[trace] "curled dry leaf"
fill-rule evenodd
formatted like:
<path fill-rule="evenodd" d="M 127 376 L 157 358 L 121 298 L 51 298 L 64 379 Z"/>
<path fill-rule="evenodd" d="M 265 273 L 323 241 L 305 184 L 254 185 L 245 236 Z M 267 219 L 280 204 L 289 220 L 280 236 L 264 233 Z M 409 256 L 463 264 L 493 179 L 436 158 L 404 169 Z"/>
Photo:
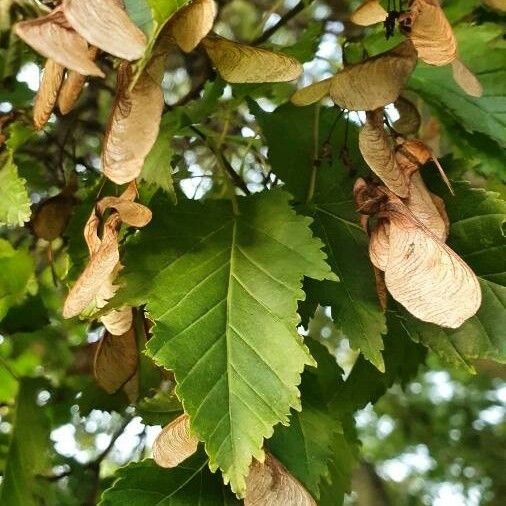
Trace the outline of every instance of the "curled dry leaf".
<path fill-rule="evenodd" d="M 393 102 L 397 99 L 407 79 L 416 66 L 417 55 L 412 43 L 408 39 L 387 52 L 358 64 L 346 67 L 332 78 L 330 90 L 330 96 L 340 107 L 350 110 L 363 110 L 368 111 L 377 109 Z"/>
<path fill-rule="evenodd" d="M 284 54 L 237 43 L 211 34 L 202 41 L 203 46 L 217 70 L 223 79 L 232 83 L 248 83 L 281 82 L 291 81 L 298 78 L 302 72 L 302 65 L 295 59 Z"/>
<path fill-rule="evenodd" d="M 460 87 L 463 90 L 469 95 L 475 97 L 481 97 L 483 93 L 483 88 L 481 84 L 477 78 L 471 70 L 459 59 L 455 59 L 452 63 L 452 69 L 453 77 L 455 81 Z"/>
<path fill-rule="evenodd" d="M 250 468 L 250 471 L 246 481 L 246 494 L 244 500 L 244 506 L 316 506 L 316 502 L 299 481 L 294 478 L 281 463 L 270 454 L 266 452 L 264 463 L 254 460 Z"/>
<path fill-rule="evenodd" d="M 73 70 L 68 71 L 58 96 L 58 107 L 62 115 L 68 114 L 72 110 L 80 95 L 84 86 L 87 77 Z M 90 60 L 94 61 L 98 54 L 98 49 L 92 46 L 90 46 L 88 50 L 88 55 Z"/>
<path fill-rule="evenodd" d="M 183 414 L 165 426 L 153 443 L 153 458 L 158 465 L 165 468 L 172 468 L 177 466 L 197 451 L 198 439 L 190 434 L 190 429 L 189 418 L 187 414 Z"/>
<path fill-rule="evenodd" d="M 131 70 L 129 65 L 123 63 L 118 71 L 117 95 L 106 132 L 102 155 L 102 170 L 107 177 L 117 184 L 127 183 L 137 178 L 141 171 L 145 159 L 157 138 L 164 104 L 163 92 L 160 85 L 152 77 L 150 73 L 143 72 L 132 91 L 128 90 L 131 79 Z"/>
<path fill-rule="evenodd" d="M 302 88 L 298 90 L 292 95 L 291 100 L 294 105 L 299 106 L 307 106 L 319 101 L 324 97 L 329 95 L 332 78 L 328 78 L 321 81 L 312 84 L 306 87 Z"/>
<path fill-rule="evenodd" d="M 451 26 L 438 0 L 413 0 L 410 6 L 410 11 L 408 15 L 410 19 L 409 37 L 416 49 L 419 57 L 424 62 L 432 65 L 441 66 L 451 63 L 457 56 L 457 43 Z"/>
<path fill-rule="evenodd" d="M 63 7 L 66 17 L 73 28 L 91 44 L 115 56 L 131 61 L 142 57 L 146 48 L 147 43 L 146 38 L 142 31 L 131 21 L 126 12 L 116 0 L 64 0 Z"/>
<path fill-rule="evenodd" d="M 399 119 L 395 121 L 392 125 L 396 132 L 403 135 L 413 135 L 419 130 L 421 123 L 421 117 L 415 105 L 409 100 L 401 96 L 395 101 L 394 105 L 397 110 L 399 115 Z"/>
<path fill-rule="evenodd" d="M 98 383 L 107 393 L 111 394 L 117 391 L 136 373 L 138 365 L 138 353 L 135 334 L 131 327 L 127 332 L 121 335 L 113 335 L 106 333 L 102 338 L 97 348 L 94 360 L 94 374 Z"/>
<path fill-rule="evenodd" d="M 105 75 L 95 63 L 89 58 L 87 41 L 70 27 L 61 7 L 57 7 L 49 14 L 39 18 L 20 22 L 15 25 L 16 34 L 35 50 L 44 56 L 65 67 L 85 75 L 101 76 Z"/>
<path fill-rule="evenodd" d="M 129 200 L 122 197 L 105 197 L 97 204 L 97 209 L 100 214 L 104 213 L 106 209 L 111 208 L 115 209 L 120 216 L 122 222 L 128 225 L 136 227 L 144 227 L 151 221 L 152 215 L 151 210 L 147 207 L 141 204 Z"/>
<path fill-rule="evenodd" d="M 115 269 L 119 261 L 119 252 L 117 239 L 120 217 L 115 213 L 109 217 L 104 225 L 104 232 L 101 240 L 97 237 L 98 219 L 94 209 L 85 227 L 85 238 L 90 250 L 91 257 L 88 264 L 70 291 L 65 301 L 63 309 L 63 318 L 70 318 L 78 315 L 91 304 L 99 293 L 104 284 L 104 280 L 108 280 L 111 274 Z"/>
<path fill-rule="evenodd" d="M 357 25 L 368 26 L 385 21 L 389 13 L 384 9 L 379 0 L 364 0 L 361 4 L 351 15 L 350 20 Z"/>
<path fill-rule="evenodd" d="M 385 283 L 392 296 L 417 318 L 445 327 L 457 328 L 476 313 L 481 304 L 481 289 L 476 276 L 464 261 L 417 220 L 400 202 L 388 212 L 389 225 L 389 245 L 388 260 L 385 270 Z"/>
<path fill-rule="evenodd" d="M 35 99 L 33 112 L 34 124 L 37 129 L 41 129 L 47 122 L 54 108 L 63 79 L 64 73 L 64 67 L 50 59 L 47 59 L 44 69 L 39 89 Z"/>
<path fill-rule="evenodd" d="M 212 29 L 217 12 L 214 0 L 195 0 L 189 5 L 178 11 L 170 23 L 172 34 L 176 42 L 181 49 L 186 52 L 191 52 Z"/>
<path fill-rule="evenodd" d="M 364 159 L 373 172 L 384 182 L 386 186 L 396 194 L 402 197 L 407 197 L 409 193 L 409 174 L 402 170 L 397 161 L 393 147 L 393 143 L 390 137 L 385 130 L 383 124 L 383 109 L 379 109 L 367 113 L 367 120 L 359 134 L 359 148 Z"/>

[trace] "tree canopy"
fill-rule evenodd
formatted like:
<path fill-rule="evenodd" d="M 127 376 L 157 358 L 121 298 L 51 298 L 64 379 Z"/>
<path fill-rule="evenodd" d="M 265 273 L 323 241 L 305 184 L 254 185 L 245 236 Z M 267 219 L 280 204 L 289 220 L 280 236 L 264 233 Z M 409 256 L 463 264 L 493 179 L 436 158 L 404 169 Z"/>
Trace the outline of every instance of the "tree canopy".
<path fill-rule="evenodd" d="M 469 504 L 496 506 L 505 499 L 504 456 L 506 330 L 506 156 L 506 49 L 504 43 L 505 2 L 498 0 L 343 0 L 85 0 L 2 0 L 0 16 L 0 503 L 10 506 L 53 505 L 313 505 L 404 506 L 434 504 L 447 492 Z"/>

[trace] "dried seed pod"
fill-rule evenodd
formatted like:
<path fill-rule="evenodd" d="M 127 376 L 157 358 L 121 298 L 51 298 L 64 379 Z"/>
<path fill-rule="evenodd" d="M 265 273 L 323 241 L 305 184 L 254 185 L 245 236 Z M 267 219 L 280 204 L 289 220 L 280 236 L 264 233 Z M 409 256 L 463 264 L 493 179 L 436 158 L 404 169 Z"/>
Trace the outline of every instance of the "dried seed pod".
<path fill-rule="evenodd" d="M 202 41 L 203 46 L 217 70 L 223 79 L 232 83 L 249 83 L 282 82 L 291 81 L 298 78 L 301 74 L 303 69 L 301 64 L 295 59 L 284 54 L 237 43 L 211 34 Z"/>
<path fill-rule="evenodd" d="M 457 55 L 457 43 L 451 26 L 438 0 L 413 0 L 410 6 L 410 23 L 409 38 L 413 43 L 418 53 L 419 58 L 426 63 L 438 66 L 442 66 L 450 63 L 456 59 Z"/>
<path fill-rule="evenodd" d="M 127 332 L 121 335 L 112 335 L 108 333 L 103 336 L 96 350 L 94 361 L 94 375 L 98 383 L 107 393 L 112 394 L 119 390 L 127 381 L 133 377 L 137 370 L 138 366 L 138 353 L 135 334 L 131 327 Z"/>
<path fill-rule="evenodd" d="M 124 9 L 114 0 L 64 0 L 63 7 L 66 17 L 73 28 L 91 44 L 115 56 L 131 61 L 141 58 L 144 54 L 147 44 L 145 35 L 130 19 Z"/>
<path fill-rule="evenodd" d="M 385 21 L 389 13 L 384 9 L 379 0 L 364 0 L 358 8 L 351 14 L 350 19 L 353 23 L 363 26 L 368 26 Z"/>
<path fill-rule="evenodd" d="M 317 82 L 305 87 L 298 90 L 292 95 L 291 100 L 292 103 L 297 106 L 307 106 L 319 101 L 324 97 L 329 95 L 332 78 L 328 78 L 321 81 Z"/>
<path fill-rule="evenodd" d="M 178 11 L 170 23 L 172 34 L 176 42 L 181 49 L 186 52 L 191 52 L 212 29 L 217 12 L 214 0 L 196 0 L 179 11 Z"/>
<path fill-rule="evenodd" d="M 130 182 L 139 176 L 145 159 L 157 138 L 164 104 L 163 92 L 160 86 L 147 71 L 141 75 L 132 91 L 128 89 L 131 78 L 131 70 L 127 64 L 123 64 L 118 71 L 118 79 L 116 100 L 112 110 L 105 136 L 102 155 L 102 170 L 107 177 L 118 185 Z"/>
<path fill-rule="evenodd" d="M 463 90 L 469 95 L 475 97 L 481 97 L 483 93 L 483 89 L 481 84 L 477 78 L 462 61 L 457 58 L 452 63 L 452 69 L 453 77 L 455 81 L 459 86 Z"/>
<path fill-rule="evenodd" d="M 101 200 L 97 206 L 97 209 L 100 214 L 104 213 L 106 209 L 112 208 L 116 210 L 120 216 L 122 222 L 128 225 L 136 227 L 144 227 L 151 221 L 152 215 L 151 210 L 147 207 L 141 204 L 125 199 L 122 197 L 106 197 Z"/>
<path fill-rule="evenodd" d="M 402 170 L 397 161 L 393 147 L 393 143 L 390 137 L 385 130 L 383 124 L 383 109 L 379 109 L 367 113 L 367 120 L 364 126 L 360 131 L 359 136 L 359 148 L 364 159 L 373 172 L 384 182 L 386 186 L 396 194 L 402 197 L 407 197 L 409 193 L 409 174 Z"/>
<path fill-rule="evenodd" d="M 385 283 L 392 296 L 417 318 L 445 327 L 457 328 L 476 313 L 481 304 L 481 289 L 476 276 L 464 261 L 417 220 L 402 203 L 398 203 L 388 211 L 389 227 L 389 245 L 388 260 L 385 270 Z"/>
<path fill-rule="evenodd" d="M 402 135 L 413 135 L 419 130 L 421 123 L 421 118 L 417 109 L 413 103 L 404 97 L 401 96 L 395 101 L 394 105 L 399 114 L 399 119 L 392 124 L 395 131 Z"/>
<path fill-rule="evenodd" d="M 83 74 L 104 77 L 105 75 L 95 63 L 88 57 L 88 45 L 85 39 L 70 27 L 61 7 L 57 7 L 49 14 L 39 18 L 20 22 L 15 25 L 16 34 L 35 50 L 41 54 L 66 68 Z"/>
<path fill-rule="evenodd" d="M 294 478 L 281 463 L 274 458 L 271 454 L 266 453 L 264 463 L 254 460 L 250 468 L 250 471 L 246 481 L 246 494 L 244 500 L 244 506 L 316 506 L 316 502 L 299 481 Z"/>
<path fill-rule="evenodd" d="M 37 129 L 43 128 L 49 119 L 53 110 L 55 104 L 57 100 L 59 91 L 63 80 L 64 70 L 62 66 L 48 58 L 45 65 L 39 89 L 35 98 L 33 113 L 34 124 Z"/>
<path fill-rule="evenodd" d="M 153 443 L 153 458 L 158 465 L 165 468 L 172 468 L 178 465 L 196 452 L 198 445 L 198 439 L 190 434 L 190 421 L 187 414 L 183 414 L 165 426 Z"/>
<path fill-rule="evenodd" d="M 376 226 L 371 232 L 369 246 L 369 254 L 371 261 L 374 266 L 384 272 L 388 263 L 389 239 L 389 222 L 385 219 L 381 219 Z"/>
<path fill-rule="evenodd" d="M 387 105 L 395 101 L 398 97 L 407 79 L 416 66 L 417 55 L 412 43 L 408 40 L 403 42 L 389 51 L 358 64 L 346 67 L 332 78 L 330 90 L 330 96 L 340 107 L 350 110 L 360 110 L 371 111 Z"/>
<path fill-rule="evenodd" d="M 132 326 L 133 318 L 132 309 L 129 307 L 118 310 L 114 310 L 105 315 L 100 318 L 101 322 L 109 333 L 114 336 L 119 336 L 124 334 L 129 331 Z M 114 292 L 105 300 L 109 300 L 113 296 L 116 291 L 116 287 L 113 284 Z M 100 309 L 100 304 L 96 306 Z"/>
<path fill-rule="evenodd" d="M 58 95 L 58 107 L 62 115 L 68 114 L 72 110 L 80 95 L 86 81 L 86 76 L 72 70 L 69 70 Z M 92 46 L 88 50 L 88 56 L 93 62 L 96 58 L 98 53 L 98 49 Z"/>
<path fill-rule="evenodd" d="M 32 221 L 33 230 L 36 236 L 47 241 L 52 241 L 61 236 L 67 225 L 73 208 L 73 197 L 64 191 L 62 193 L 48 199 L 42 203 L 35 213 Z"/>

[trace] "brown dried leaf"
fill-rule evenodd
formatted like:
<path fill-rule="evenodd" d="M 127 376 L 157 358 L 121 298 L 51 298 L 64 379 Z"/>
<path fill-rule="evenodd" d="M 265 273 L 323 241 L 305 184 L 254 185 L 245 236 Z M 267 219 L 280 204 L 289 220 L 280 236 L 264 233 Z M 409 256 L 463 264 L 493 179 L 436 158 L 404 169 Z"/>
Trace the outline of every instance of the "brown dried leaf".
<path fill-rule="evenodd" d="M 212 29 L 217 12 L 214 0 L 196 0 L 176 13 L 170 24 L 173 36 L 176 42 L 183 51 L 187 52 L 191 52 Z"/>
<path fill-rule="evenodd" d="M 142 57 L 147 45 L 146 37 L 143 33 L 130 19 L 125 11 L 116 0 L 64 0 L 63 7 L 66 17 L 73 28 L 91 44 L 115 56 L 131 61 Z"/>
<path fill-rule="evenodd" d="M 94 374 L 98 383 L 104 390 L 110 394 L 114 393 L 120 389 L 127 381 L 133 377 L 137 370 L 138 364 L 138 353 L 135 334 L 134 330 L 130 328 L 127 332 L 121 335 L 112 335 L 107 333 L 103 336 L 97 348 L 94 361 Z"/>
<path fill-rule="evenodd" d="M 151 210 L 145 206 L 141 204 L 133 202 L 122 197 L 105 197 L 97 204 L 97 209 L 100 214 L 104 213 L 106 209 L 112 208 L 116 210 L 120 216 L 122 222 L 128 225 L 136 227 L 144 227 L 151 221 L 152 215 Z"/>
<path fill-rule="evenodd" d="M 298 90 L 292 95 L 291 100 L 292 103 L 297 106 L 307 106 L 319 101 L 324 97 L 329 95 L 332 78 L 328 78 L 321 81 L 312 84 L 306 87 L 302 88 Z"/>
<path fill-rule="evenodd" d="M 418 57 L 427 64 L 442 66 L 450 63 L 457 58 L 457 43 L 451 26 L 438 0 L 413 0 L 410 6 L 411 27 L 409 31 L 409 38 L 413 43 L 418 53 Z"/>
<path fill-rule="evenodd" d="M 124 384 L 122 389 L 131 404 L 135 404 L 139 398 L 140 386 L 140 376 L 138 368 L 134 375 Z"/>
<path fill-rule="evenodd" d="M 16 34 L 35 50 L 41 54 L 66 68 L 73 70 L 81 74 L 104 77 L 105 75 L 101 70 L 88 56 L 88 45 L 85 39 L 72 29 L 69 25 L 60 6 L 49 14 L 39 18 L 20 22 L 15 25 Z"/>
<path fill-rule="evenodd" d="M 159 127 L 164 104 L 163 92 L 160 85 L 146 71 L 141 75 L 132 91 L 128 89 L 131 78 L 130 66 L 123 64 L 118 71 L 117 95 L 106 132 L 102 155 L 102 170 L 107 177 L 117 184 L 127 183 L 137 178 L 141 171 L 145 158 L 151 149 L 158 135 Z"/>
<path fill-rule="evenodd" d="M 121 221 L 119 216 L 115 213 L 108 218 L 104 225 L 104 232 L 101 240 L 97 237 L 98 219 L 94 209 L 85 227 L 84 235 L 91 255 L 90 261 L 70 291 L 65 301 L 63 309 L 63 318 L 70 318 L 79 314 L 90 305 L 99 294 L 105 282 L 107 282 L 119 263 L 119 252 L 117 238 L 119 225 Z"/>
<path fill-rule="evenodd" d="M 396 100 L 394 104 L 399 114 L 399 119 L 392 124 L 395 131 L 403 135 L 410 135 L 414 134 L 419 130 L 421 123 L 421 118 L 417 109 L 413 103 L 407 99 L 401 96 Z"/>
<path fill-rule="evenodd" d="M 394 102 L 398 97 L 407 79 L 415 67 L 417 59 L 416 52 L 413 45 L 410 41 L 405 41 L 389 51 L 369 59 L 362 63 L 346 67 L 332 78 L 330 90 L 330 96 L 340 107 L 350 110 L 363 110 L 367 111 L 374 110 Z"/>
<path fill-rule="evenodd" d="M 402 197 L 407 197 L 409 193 L 409 174 L 402 170 L 396 158 L 392 140 L 385 130 L 383 124 L 383 109 L 378 109 L 367 114 L 367 120 L 359 134 L 359 148 L 364 159 L 373 172 L 384 182 L 386 186 L 396 194 Z"/>
<path fill-rule="evenodd" d="M 369 254 L 371 261 L 374 266 L 382 271 L 385 271 L 388 262 L 389 242 L 389 225 L 388 220 L 382 218 L 371 232 L 369 246 Z"/>
<path fill-rule="evenodd" d="M 34 124 L 37 129 L 41 129 L 47 122 L 54 108 L 63 79 L 64 71 L 64 67 L 48 58 L 45 65 L 39 89 L 36 95 L 33 112 Z"/>
<path fill-rule="evenodd" d="M 204 38 L 202 44 L 217 70 L 223 79 L 232 83 L 249 83 L 282 82 L 291 81 L 298 78 L 301 74 L 303 69 L 301 64 L 295 59 L 284 54 L 241 44 L 213 35 Z"/>
<path fill-rule="evenodd" d="M 165 468 L 172 468 L 177 466 L 197 451 L 198 443 L 198 439 L 190 434 L 190 426 L 188 414 L 183 414 L 164 427 L 162 431 L 155 440 L 153 444 L 153 458 L 158 465 Z"/>
<path fill-rule="evenodd" d="M 462 61 L 457 58 L 452 63 L 452 69 L 453 77 L 455 81 L 459 86 L 463 90 L 469 95 L 475 97 L 481 97 L 483 93 L 483 88 L 481 84 L 477 78 L 474 74 Z"/>
<path fill-rule="evenodd" d="M 354 23 L 361 26 L 369 26 L 377 23 L 384 22 L 388 15 L 388 12 L 384 9 L 379 0 L 364 0 L 361 4 L 351 15 L 350 20 Z"/>
<path fill-rule="evenodd" d="M 70 69 L 67 74 L 59 93 L 58 100 L 58 107 L 62 115 L 66 115 L 72 110 L 80 95 L 86 81 L 86 76 Z M 96 58 L 99 50 L 91 45 L 88 50 L 88 56 L 93 62 Z"/>
<path fill-rule="evenodd" d="M 316 506 L 316 502 L 299 481 L 294 478 L 279 461 L 266 451 L 264 463 L 254 460 L 250 468 L 249 474 L 246 480 L 246 494 L 244 500 L 244 506 Z"/>
<path fill-rule="evenodd" d="M 476 313 L 481 303 L 481 292 L 479 283 L 473 272 L 461 258 L 419 222 L 400 201 L 388 210 L 389 228 L 389 247 L 388 260 L 385 271 L 385 283 L 391 295 L 416 317 L 423 321 L 434 323 L 444 327 L 457 328 L 465 321 Z"/>

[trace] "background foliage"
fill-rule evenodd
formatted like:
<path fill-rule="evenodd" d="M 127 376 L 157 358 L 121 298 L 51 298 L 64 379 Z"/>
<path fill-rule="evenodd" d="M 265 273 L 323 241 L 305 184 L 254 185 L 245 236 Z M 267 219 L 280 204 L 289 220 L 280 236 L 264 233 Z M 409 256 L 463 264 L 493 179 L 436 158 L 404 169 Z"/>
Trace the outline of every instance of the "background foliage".
<path fill-rule="evenodd" d="M 478 0 L 443 2 L 460 43 L 460 57 L 476 74 L 486 90 L 482 98 L 470 99 L 455 87 L 447 69 L 418 64 L 405 93 L 419 108 L 423 120 L 420 135 L 439 155 L 457 190 L 453 198 L 437 179 L 433 166 L 424 170 L 429 187 L 444 198 L 452 225 L 449 243 L 479 276 L 485 301 L 477 315 L 453 332 L 414 320 L 393 306 L 385 315 L 379 305 L 365 235 L 359 225 L 350 193 L 356 176 L 367 172 L 357 146 L 358 114 L 345 114 L 328 105 L 297 108 L 288 102 L 296 84 L 228 85 L 213 73 L 202 50 L 185 55 L 173 49 L 169 54 L 163 85 L 166 104 L 160 134 L 141 172 L 140 201 L 151 206 L 155 218 L 147 229 L 121 237 L 124 287 L 116 301 L 142 307 L 135 312 L 137 343 L 143 349 L 150 335 L 143 309 L 157 325 L 139 362 L 138 392 L 107 394 L 93 380 L 92 359 L 103 330 L 97 321 L 62 320 L 61 309 L 65 295 L 88 260 L 81 230 L 97 197 L 118 192 L 100 173 L 101 140 L 114 97 L 115 61 L 106 55 L 100 62 L 107 79 L 90 79 L 76 109 L 66 116 L 54 116 L 41 132 L 31 127 L 31 108 L 43 61 L 12 33 L 13 22 L 40 14 L 41 4 L 26 0 L 3 0 L 0 6 L 0 426 L 1 505 L 152 505 L 167 497 L 180 504 L 239 504 L 219 473 L 210 473 L 203 448 L 179 469 L 161 470 L 149 458 L 153 437 L 183 409 L 174 393 L 174 375 L 197 434 L 206 440 L 212 470 L 219 466 L 239 489 L 251 455 L 258 454 L 264 436 L 267 447 L 321 504 L 390 505 L 500 505 L 505 497 L 506 388 L 504 363 L 506 359 L 505 216 L 506 75 L 503 14 Z M 384 51 L 397 40 L 386 41 L 381 27 L 364 29 L 349 22 L 349 14 L 358 1 L 306 1 L 222 0 L 215 31 L 232 39 L 275 47 L 305 63 L 300 85 L 327 77 L 349 62 Z M 72 216 L 62 236 L 49 244 L 33 235 L 41 203 L 72 186 L 67 208 Z M 161 22 L 183 2 L 125 1 L 130 17 L 153 38 Z M 315 183 L 315 130 L 324 149 Z M 233 447 L 232 428 L 240 427 L 244 447 Z M 278 269 L 272 257 L 286 259 L 284 269 Z M 300 398 L 296 386 L 303 369 Z"/>

